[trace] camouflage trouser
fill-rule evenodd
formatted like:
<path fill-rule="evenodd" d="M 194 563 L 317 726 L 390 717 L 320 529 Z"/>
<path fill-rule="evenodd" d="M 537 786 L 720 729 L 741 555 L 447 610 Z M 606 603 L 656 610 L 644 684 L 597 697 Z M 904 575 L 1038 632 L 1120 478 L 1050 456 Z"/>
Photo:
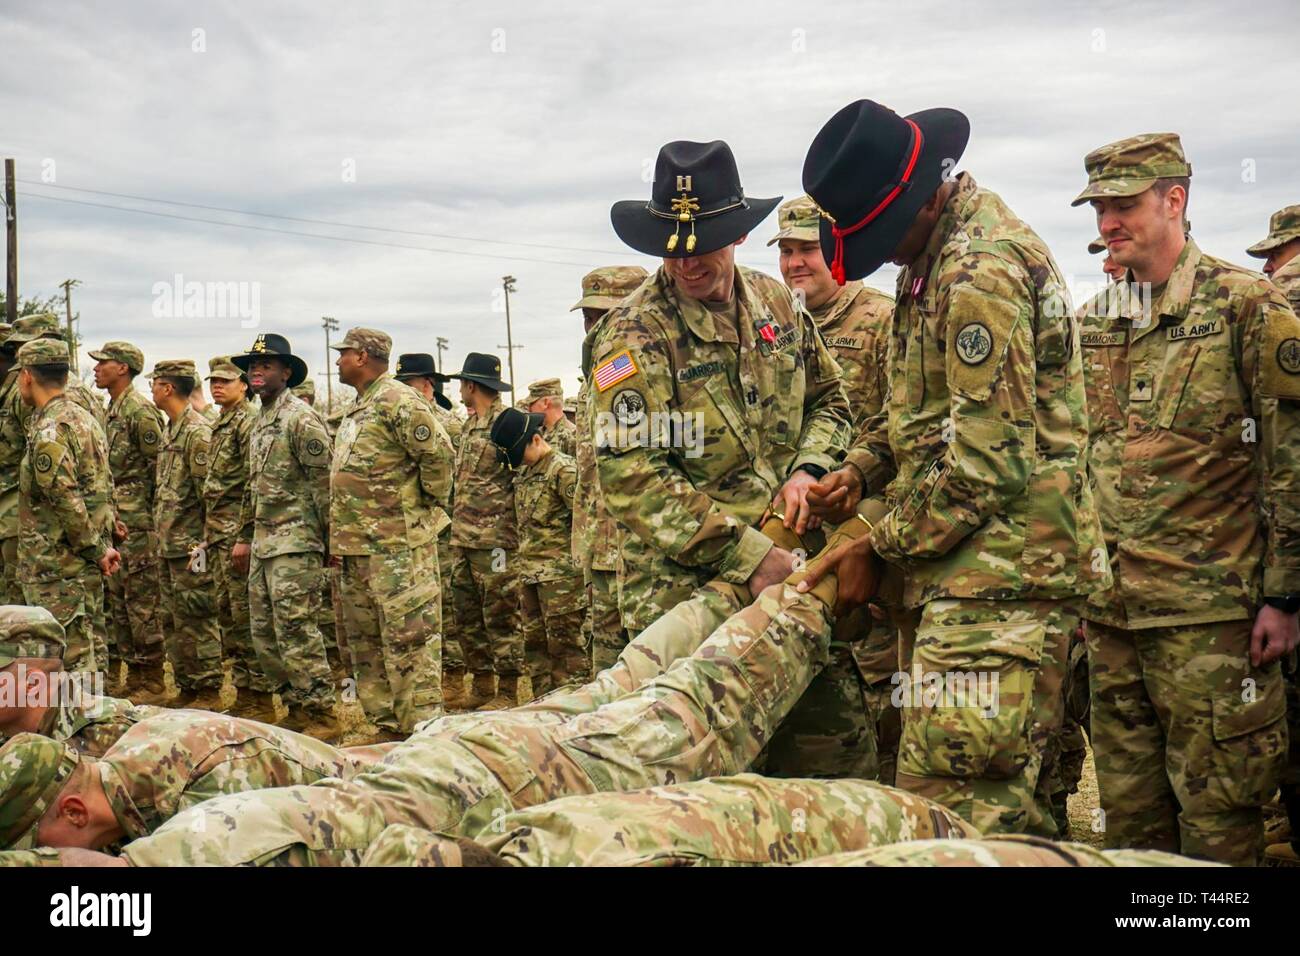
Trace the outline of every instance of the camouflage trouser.
<path fill-rule="evenodd" d="M 343 620 L 343 608 L 341 596 L 341 569 L 337 567 L 325 567 L 325 573 L 328 585 L 324 597 L 331 611 L 332 628 L 327 636 L 323 631 L 323 638 L 327 643 L 327 647 L 332 646 L 338 651 L 341 662 L 345 668 L 350 667 L 351 656 L 346 637 L 346 630 Z"/>
<path fill-rule="evenodd" d="M 915 794 L 866 781 L 777 780 L 749 773 L 629 792 L 570 796 L 504 815 L 475 836 L 476 841 L 513 866 L 724 866 L 787 865 L 831 854 L 923 839 L 977 837 L 979 832 L 953 813 Z M 457 844 L 428 831 L 394 824 L 383 831 L 362 861 L 362 866 L 415 866 L 448 865 L 442 855 Z"/>
<path fill-rule="evenodd" d="M 106 579 L 106 620 L 115 659 L 121 659 L 136 668 L 161 666 L 163 656 L 163 619 L 159 561 L 155 534 L 151 530 L 130 530 L 128 539 L 117 546 L 123 558 L 118 572 Z"/>
<path fill-rule="evenodd" d="M 618 601 L 623 626 L 631 636 L 637 635 L 682 601 L 690 599 L 697 589 L 713 577 L 712 572 L 686 567 L 653 550 L 632 534 L 623 534 L 620 539 L 622 544 L 618 574 Z"/>
<path fill-rule="evenodd" d="M 23 589 L 18 580 L 18 563 L 17 550 L 18 538 L 15 536 L 0 540 L 0 603 L 19 605 L 24 604 Z"/>
<path fill-rule="evenodd" d="M 583 624 L 587 603 L 582 580 L 576 575 L 543 582 L 526 582 L 521 585 L 521 620 L 536 622 L 533 630 L 540 633 L 540 647 L 526 645 L 534 697 L 571 683 L 585 683 L 591 676 L 590 649 L 585 643 Z M 532 637 L 532 632 L 526 631 L 526 637 Z"/>
<path fill-rule="evenodd" d="M 232 681 L 235 687 L 270 693 L 275 690 L 260 669 L 253 644 L 250 624 L 248 578 L 235 570 L 231 553 L 234 542 L 229 540 L 209 545 L 207 552 L 207 562 L 216 582 L 218 615 L 221 627 L 223 656 L 232 661 Z"/>
<path fill-rule="evenodd" d="M 1057 842 L 1034 836 L 1017 835 L 996 835 L 980 839 L 918 841 L 821 857 L 797 865 L 817 867 L 851 867 L 858 866 L 891 867 L 1180 867 L 1213 865 L 1168 853 L 1153 851 L 1121 850 L 1098 850 L 1085 844 Z"/>
<path fill-rule="evenodd" d="M 1062 715 L 1062 685 L 1069 639 L 1079 620 L 1079 603 L 1074 601 L 940 599 L 923 605 L 910 656 L 909 680 L 893 689 L 904 709 L 896 784 L 954 809 L 984 833 L 1025 832 L 1052 837 L 1056 829 L 1050 806 L 1036 787 L 1041 767 L 1054 761 Z"/>
<path fill-rule="evenodd" d="M 754 759 L 825 661 L 830 634 L 829 616 L 821 599 L 781 583 L 765 590 L 754 603 L 728 618 L 688 658 L 679 658 L 653 678 L 593 710 L 566 719 L 551 712 L 518 710 L 444 717 L 428 725 L 390 751 L 380 764 L 353 779 L 219 797 L 176 817 L 150 837 L 130 843 L 124 852 L 137 866 L 176 863 L 351 863 L 392 822 L 460 836 L 481 833 L 507 813 L 570 795 L 633 790 L 740 772 Z M 611 691 L 609 670 L 575 694 L 552 694 L 580 707 Z M 655 666 L 632 645 L 627 650 L 628 669 Z"/>
<path fill-rule="evenodd" d="M 415 548 L 368 555 L 342 556 L 341 595 L 344 623 L 360 700 L 368 719 L 380 728 L 409 734 L 416 724 L 441 712 L 441 598 L 436 543 L 432 541 Z"/>
<path fill-rule="evenodd" d="M 1292 842 L 1300 846 L 1300 672 L 1300 652 L 1292 652 L 1283 659 L 1283 669 L 1287 704 L 1288 750 L 1287 764 L 1280 785 L 1283 806 L 1287 813 L 1292 831 Z"/>
<path fill-rule="evenodd" d="M 1108 847 L 1131 847 L 1167 850 L 1238 865 L 1255 865 L 1263 845 L 1262 806 L 1271 799 L 1284 769 L 1287 749 L 1284 690 L 1278 662 L 1256 669 L 1248 659 L 1252 619 L 1129 631 L 1089 621 L 1086 628 L 1092 701 L 1091 735 Z"/>
<path fill-rule="evenodd" d="M 525 672 L 524 638 L 518 626 L 518 583 L 513 563 L 517 557 L 513 551 L 457 548 L 452 586 L 455 615 L 460 628 L 463 655 L 468 669 L 476 674 L 495 673 L 501 676 L 522 676 Z"/>
<path fill-rule="evenodd" d="M 618 602 L 618 572 L 593 568 L 589 572 L 590 577 L 589 596 L 589 613 L 593 670 L 598 671 L 612 665 L 628 642 L 629 634 L 622 624 Z"/>
<path fill-rule="evenodd" d="M 103 637 L 96 639 L 97 622 L 102 636 L 103 610 L 103 578 L 98 568 L 93 566 L 77 576 L 22 585 L 24 599 L 18 603 L 45 607 L 65 628 L 66 649 L 64 655 L 64 669 L 68 671 L 91 672 L 104 669 L 104 661 L 97 656 L 102 652 L 106 654 Z"/>
<path fill-rule="evenodd" d="M 1046 766 L 1040 784 L 1051 803 L 1059 834 L 1063 837 L 1069 834 L 1068 795 L 1077 792 L 1087 754 L 1086 730 L 1090 719 L 1090 700 L 1086 642 L 1076 634 L 1072 636 L 1063 689 L 1064 715 L 1056 761 L 1050 768 Z"/>
<path fill-rule="evenodd" d="M 171 627 L 164 627 L 164 646 L 173 668 L 173 680 L 182 691 L 219 688 L 223 678 L 220 633 L 217 616 L 217 584 L 210 565 L 203 572 L 189 571 L 190 557 L 163 558 L 162 602 L 166 614 L 170 615 Z"/>
<path fill-rule="evenodd" d="M 314 552 L 298 552 L 265 558 L 251 557 L 249 580 L 250 627 L 259 668 L 287 706 L 327 709 L 335 706 L 336 696 L 324 644 L 317 622 L 323 572 L 321 554 Z"/>
<path fill-rule="evenodd" d="M 450 543 L 450 526 L 438 538 L 439 575 L 441 584 L 442 628 L 442 664 L 444 670 L 464 671 L 466 666 L 460 639 L 460 629 L 454 604 L 454 594 L 455 566 L 457 562 L 457 553 Z"/>

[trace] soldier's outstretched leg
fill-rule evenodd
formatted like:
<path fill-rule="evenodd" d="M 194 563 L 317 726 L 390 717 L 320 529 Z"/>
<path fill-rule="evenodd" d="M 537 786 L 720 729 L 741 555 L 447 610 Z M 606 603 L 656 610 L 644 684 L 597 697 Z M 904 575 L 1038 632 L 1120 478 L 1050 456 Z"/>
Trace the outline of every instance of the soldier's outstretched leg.
<path fill-rule="evenodd" d="M 441 711 L 441 601 L 436 545 L 432 542 L 417 548 L 372 555 L 344 556 L 341 580 L 344 624 L 360 701 L 368 719 L 381 729 L 396 734 L 410 734 L 416 723 L 436 717 Z"/>

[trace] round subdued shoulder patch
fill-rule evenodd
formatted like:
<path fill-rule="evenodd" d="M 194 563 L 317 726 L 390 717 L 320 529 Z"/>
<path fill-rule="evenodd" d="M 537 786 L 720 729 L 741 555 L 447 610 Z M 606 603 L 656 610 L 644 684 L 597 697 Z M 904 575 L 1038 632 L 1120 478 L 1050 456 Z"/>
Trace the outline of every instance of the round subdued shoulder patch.
<path fill-rule="evenodd" d="M 142 442 L 147 445 L 156 445 L 160 438 L 159 433 L 151 429 L 143 431 L 141 438 Z"/>
<path fill-rule="evenodd" d="M 49 454 L 42 452 L 37 454 L 34 464 L 37 471 L 44 473 L 49 471 L 52 466 L 52 460 Z"/>
<path fill-rule="evenodd" d="M 993 341 L 989 329 L 982 322 L 970 322 L 961 328 L 956 339 L 957 354 L 961 361 L 969 365 L 978 365 L 988 358 L 992 351 Z"/>
<path fill-rule="evenodd" d="M 1292 375 L 1300 375 L 1300 338 L 1289 338 L 1284 340 L 1279 344 L 1276 355 L 1279 367 L 1285 372 Z"/>
<path fill-rule="evenodd" d="M 208 463 L 207 453 L 203 451 L 197 451 L 194 456 L 194 464 L 200 467 L 206 467 Z"/>
<path fill-rule="evenodd" d="M 432 433 L 428 425 L 421 423 L 414 430 L 414 437 L 416 441 L 421 442 L 427 441 L 430 437 Z"/>
<path fill-rule="evenodd" d="M 639 391 L 629 388 L 621 391 L 616 394 L 611 405 L 611 409 L 617 420 L 623 425 L 634 426 L 640 423 L 645 413 L 646 403 L 645 399 Z"/>
<path fill-rule="evenodd" d="M 325 451 L 325 445 L 319 438 L 312 438 L 307 442 L 306 449 L 308 454 L 317 457 L 323 455 Z"/>

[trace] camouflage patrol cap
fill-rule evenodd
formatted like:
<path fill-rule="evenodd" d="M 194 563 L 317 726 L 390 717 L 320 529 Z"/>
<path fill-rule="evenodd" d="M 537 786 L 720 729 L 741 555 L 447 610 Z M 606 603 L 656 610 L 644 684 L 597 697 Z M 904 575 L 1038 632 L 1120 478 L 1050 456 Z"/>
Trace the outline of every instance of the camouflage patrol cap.
<path fill-rule="evenodd" d="M 1277 248 L 1300 237 L 1300 205 L 1292 205 L 1277 211 L 1270 217 L 1269 233 L 1267 237 L 1251 246 L 1246 251 L 1248 255 L 1258 258 L 1266 258 Z"/>
<path fill-rule="evenodd" d="M 19 850 L 34 847 L 36 825 L 57 796 L 80 760 L 77 751 L 67 743 L 34 733 L 21 733 L 9 739 L 0 749 L 0 849 Z"/>
<path fill-rule="evenodd" d="M 1087 249 L 1088 253 L 1094 255 L 1104 251 L 1107 249 L 1107 245 L 1101 237 L 1097 237 L 1089 243 Z"/>
<path fill-rule="evenodd" d="M 584 308 L 591 308 L 603 310 L 612 309 L 644 282 L 648 275 L 647 271 L 639 266 L 612 266 L 595 269 L 584 276 L 582 282 L 582 297 L 569 311 L 574 311 Z"/>
<path fill-rule="evenodd" d="M 47 608 L 37 606 L 15 605 L 2 605 L 0 609 L 0 669 L 19 659 L 63 659 L 66 647 L 66 640 L 64 628 Z"/>
<path fill-rule="evenodd" d="M 59 318 L 56 314 L 47 312 L 30 315 L 19 318 L 14 324 L 7 342 L 18 345 L 42 337 L 62 338 L 62 333 L 59 322 Z"/>
<path fill-rule="evenodd" d="M 231 362 L 231 356 L 226 355 L 210 358 L 208 380 L 214 379 L 226 381 L 233 381 L 243 378 L 243 372 Z"/>
<path fill-rule="evenodd" d="M 385 360 L 389 357 L 392 345 L 391 337 L 382 331 L 360 327 L 355 327 L 348 330 L 343 341 L 329 346 L 335 350 L 353 349 L 366 352 L 374 358 Z"/>
<path fill-rule="evenodd" d="M 782 239 L 791 239 L 797 241 L 820 241 L 820 228 L 821 214 L 820 209 L 811 197 L 805 195 L 785 202 L 778 208 L 778 233 L 766 243 L 769 247 Z"/>
<path fill-rule="evenodd" d="M 1186 161 L 1179 137 L 1174 133 L 1150 133 L 1127 138 L 1093 150 L 1084 159 L 1089 184 L 1070 205 L 1076 206 L 1093 199 L 1139 195 L 1151 187 L 1157 179 L 1192 176 L 1191 165 Z"/>
<path fill-rule="evenodd" d="M 544 398 L 558 398 L 563 399 L 563 391 L 560 379 L 556 378 L 548 378 L 530 384 L 528 393 L 525 402 L 529 404 Z"/>
<path fill-rule="evenodd" d="M 130 343 L 123 341 L 108 341 L 100 349 L 88 352 L 90 357 L 98 361 L 115 361 L 123 363 L 132 371 L 138 374 L 143 371 L 144 359 L 142 351 Z"/>
<path fill-rule="evenodd" d="M 70 361 L 67 344 L 61 339 L 38 338 L 23 343 L 17 351 L 16 361 L 19 367 L 26 368 L 37 366 L 68 366 Z"/>
<path fill-rule="evenodd" d="M 151 379 L 162 376 L 170 377 L 195 379 L 197 374 L 194 360 L 164 360 L 156 362 L 154 367 L 150 374 Z"/>
<path fill-rule="evenodd" d="M 313 381 L 309 376 L 300 383 L 291 389 L 292 394 L 300 398 L 315 398 L 316 389 Z"/>
<path fill-rule="evenodd" d="M 13 328 L 12 324 L 0 322 L 0 344 L 2 344 L 8 339 L 12 332 Z"/>

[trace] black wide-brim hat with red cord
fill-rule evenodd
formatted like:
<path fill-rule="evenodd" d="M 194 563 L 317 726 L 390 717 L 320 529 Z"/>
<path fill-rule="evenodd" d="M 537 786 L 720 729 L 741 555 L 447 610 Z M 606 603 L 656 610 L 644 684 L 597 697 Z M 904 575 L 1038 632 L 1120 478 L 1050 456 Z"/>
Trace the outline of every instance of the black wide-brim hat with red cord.
<path fill-rule="evenodd" d="M 821 129 L 808 150 L 803 169 L 803 187 L 823 211 L 821 238 L 823 253 L 838 284 L 868 276 L 890 258 L 923 205 L 952 173 L 968 142 L 970 129 L 968 118 L 957 110 L 945 108 L 928 109 L 902 117 L 872 100 L 859 100 L 838 111 Z"/>
<path fill-rule="evenodd" d="M 706 143 L 675 141 L 667 144 L 658 152 L 651 201 L 629 200 L 616 202 L 611 209 L 611 222 L 618 237 L 635 251 L 658 258 L 681 258 L 704 255 L 730 245 L 754 229 L 778 205 L 782 197 L 762 199 L 745 197 L 732 150 L 721 140 Z"/>

